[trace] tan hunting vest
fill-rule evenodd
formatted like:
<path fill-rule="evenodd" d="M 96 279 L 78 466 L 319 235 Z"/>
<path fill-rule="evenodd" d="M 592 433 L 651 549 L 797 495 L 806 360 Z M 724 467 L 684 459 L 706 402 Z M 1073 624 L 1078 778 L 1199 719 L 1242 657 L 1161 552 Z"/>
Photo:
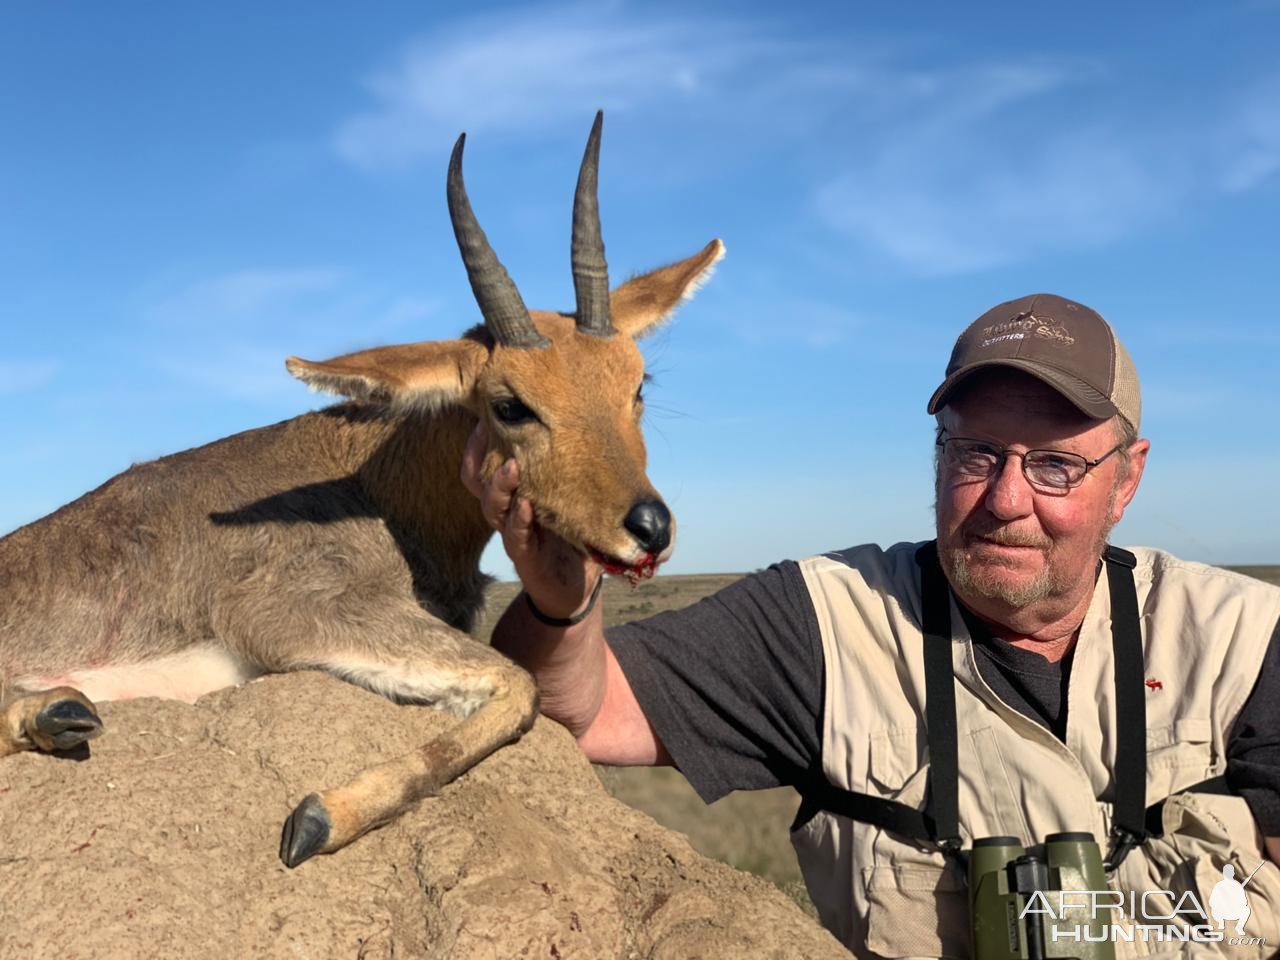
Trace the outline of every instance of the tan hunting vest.
<path fill-rule="evenodd" d="M 883 549 L 869 544 L 800 563 L 817 615 L 825 657 L 823 763 L 825 775 L 834 786 L 924 808 L 927 773 L 920 581 L 913 543 Z M 967 847 L 975 837 L 1012 834 L 1028 846 L 1057 831 L 1092 831 L 1105 853 L 1109 830 L 1116 735 L 1109 592 L 1104 568 L 1082 627 L 1070 670 L 1066 741 L 1002 702 L 979 676 L 970 636 L 952 599 L 961 830 Z M 1253 687 L 1280 611 L 1280 589 L 1243 576 L 1138 547 L 1135 577 L 1145 653 L 1147 737 L 1147 800 L 1149 804 L 1224 771 L 1227 735 Z M 810 894 L 825 925 L 859 957 L 968 957 L 967 896 L 961 874 L 937 851 L 871 826 L 821 811 L 791 835 Z M 1184 793 L 1164 805 L 1165 835 L 1131 852 L 1111 882 L 1119 890 L 1196 890 L 1204 905 L 1229 860 L 1242 880 L 1263 861 L 1262 840 L 1243 798 Z M 1268 862 L 1246 887 L 1252 912 L 1245 933 L 1269 940 L 1267 947 L 1119 942 L 1117 957 L 1270 956 L 1280 949 L 1280 869 Z"/>

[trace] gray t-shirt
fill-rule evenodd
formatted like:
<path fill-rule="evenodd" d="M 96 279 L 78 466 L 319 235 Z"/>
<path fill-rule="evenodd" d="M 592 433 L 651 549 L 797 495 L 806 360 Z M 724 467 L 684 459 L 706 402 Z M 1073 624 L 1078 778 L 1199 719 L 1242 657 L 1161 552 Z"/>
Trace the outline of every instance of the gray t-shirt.
<path fill-rule="evenodd" d="M 689 607 L 610 629 L 605 633 L 643 711 L 680 770 L 707 803 L 732 791 L 798 784 L 821 772 L 824 660 L 816 615 L 798 564 L 788 560 L 735 582 Z M 1226 777 L 1233 790 L 1245 797 L 1264 836 L 1280 836 L 1280 627 L 1277 623 L 1258 678 L 1228 740 Z M 968 618 L 980 675 L 1004 702 L 1062 737 L 1066 726 L 1066 692 L 1072 657 L 1053 663 L 990 635 L 975 618 Z"/>

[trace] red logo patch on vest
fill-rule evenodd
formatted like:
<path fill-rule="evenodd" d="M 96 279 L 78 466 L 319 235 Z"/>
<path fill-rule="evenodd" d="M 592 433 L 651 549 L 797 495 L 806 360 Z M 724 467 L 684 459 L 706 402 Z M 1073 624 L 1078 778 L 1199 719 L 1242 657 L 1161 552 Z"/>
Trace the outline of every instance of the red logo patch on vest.
<path fill-rule="evenodd" d="M 1162 681 L 1152 678 L 1148 678 L 1145 682 L 1145 686 L 1154 691 L 1163 690 L 1163 685 Z"/>

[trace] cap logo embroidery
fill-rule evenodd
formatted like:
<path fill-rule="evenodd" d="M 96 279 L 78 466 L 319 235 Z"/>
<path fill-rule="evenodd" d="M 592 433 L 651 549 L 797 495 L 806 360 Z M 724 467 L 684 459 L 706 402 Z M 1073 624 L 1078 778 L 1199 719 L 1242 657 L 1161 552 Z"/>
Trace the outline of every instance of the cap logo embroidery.
<path fill-rule="evenodd" d="M 1013 333 L 1008 333 L 986 339 L 980 344 L 981 349 L 997 343 L 1009 341 L 1018 341 L 1026 339 L 1026 334 L 1022 332 L 1017 332 Z"/>
<path fill-rule="evenodd" d="M 1033 331 L 1036 327 L 1045 322 L 1040 318 L 1036 318 L 1026 311 L 1015 315 L 1006 321 L 984 327 L 982 333 L 984 338 L 995 338 L 1006 334 L 1020 331 L 1025 333 Z"/>
<path fill-rule="evenodd" d="M 1042 339 L 1048 340 L 1063 346 L 1072 346 L 1076 340 L 1063 325 L 1052 318 L 1037 316 L 1028 311 L 1015 315 L 1006 321 L 986 326 L 982 331 L 983 339 L 978 347 L 985 348 L 1001 342 L 1024 340 L 1030 334 Z"/>
<path fill-rule="evenodd" d="M 1035 333 L 1037 337 L 1051 340 L 1065 346 L 1074 345 L 1075 339 L 1064 326 L 1057 324 L 1051 325 L 1044 323 L 1036 328 Z"/>

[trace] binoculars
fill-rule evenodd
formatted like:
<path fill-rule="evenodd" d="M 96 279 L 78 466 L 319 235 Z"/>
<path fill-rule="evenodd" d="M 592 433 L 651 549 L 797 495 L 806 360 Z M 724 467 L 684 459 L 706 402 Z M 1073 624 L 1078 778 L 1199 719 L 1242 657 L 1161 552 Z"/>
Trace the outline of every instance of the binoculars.
<path fill-rule="evenodd" d="M 1042 856 L 1029 854 L 1014 837 L 988 837 L 975 840 L 969 857 L 968 876 L 972 957 L 984 960 L 1039 960 L 1043 958 L 1075 958 L 1079 960 L 1114 960 L 1115 948 L 1110 935 L 1110 910 L 1102 910 L 1100 918 L 1091 907 L 1093 897 L 1061 895 L 1063 891 L 1106 891 L 1108 887 L 1100 849 L 1091 833 L 1072 832 L 1047 835 Z"/>

